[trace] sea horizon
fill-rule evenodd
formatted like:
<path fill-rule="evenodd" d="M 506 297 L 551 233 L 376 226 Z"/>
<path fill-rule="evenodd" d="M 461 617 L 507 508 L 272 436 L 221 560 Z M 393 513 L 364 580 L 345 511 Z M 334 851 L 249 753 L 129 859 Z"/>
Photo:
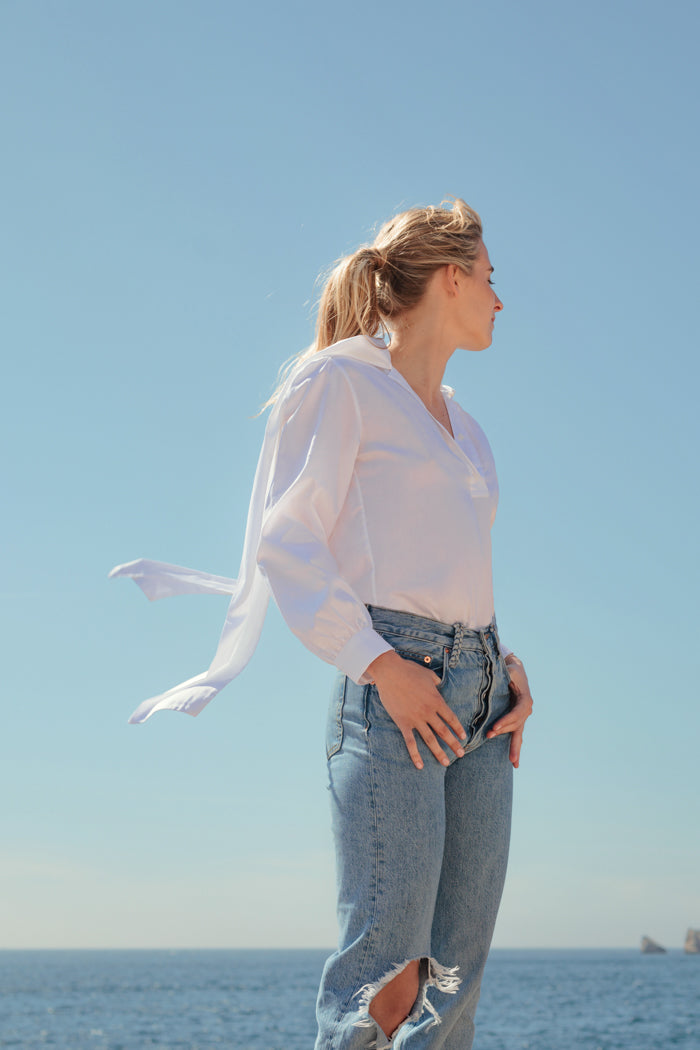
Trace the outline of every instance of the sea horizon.
<path fill-rule="evenodd" d="M 155 1047 L 165 1050 L 309 1050 L 316 1036 L 315 1003 L 321 970 L 331 948 L 170 948 L 32 948 L 0 948 L 0 1047 L 33 1050 L 51 1046 L 55 1050 L 142 1050 Z M 487 962 L 478 1012 L 475 1050 L 629 1050 L 697 1050 L 700 1037 L 700 958 L 675 947 L 660 955 L 644 955 L 639 948 L 627 947 L 493 948 Z"/>
<path fill-rule="evenodd" d="M 266 946 L 254 945 L 232 946 L 185 945 L 171 946 L 99 946 L 83 945 L 73 946 L 51 945 L 34 945 L 32 946 L 0 946 L 0 953 L 15 952 L 60 952 L 64 951 L 93 952 L 177 952 L 325 952 L 329 954 L 335 950 L 335 946 Z M 495 946 L 490 949 L 490 953 L 499 952 L 622 952 L 630 951 L 643 954 L 640 945 L 567 945 Z M 693 955 L 684 951 L 683 945 L 661 944 L 666 953 L 676 952 Z"/>

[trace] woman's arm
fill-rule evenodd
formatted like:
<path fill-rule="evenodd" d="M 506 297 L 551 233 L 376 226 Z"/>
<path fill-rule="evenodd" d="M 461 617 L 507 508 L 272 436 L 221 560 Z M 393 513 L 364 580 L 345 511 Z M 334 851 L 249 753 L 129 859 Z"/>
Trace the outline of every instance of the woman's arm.
<path fill-rule="evenodd" d="M 363 674 L 372 660 L 393 648 L 374 630 L 367 608 L 343 578 L 328 544 L 350 489 L 361 436 L 361 416 L 350 381 L 340 363 L 328 358 L 307 366 L 283 396 L 277 451 L 267 488 L 257 560 L 267 579 L 278 607 L 289 627 L 314 654 L 334 665 L 355 681 L 366 681 Z"/>

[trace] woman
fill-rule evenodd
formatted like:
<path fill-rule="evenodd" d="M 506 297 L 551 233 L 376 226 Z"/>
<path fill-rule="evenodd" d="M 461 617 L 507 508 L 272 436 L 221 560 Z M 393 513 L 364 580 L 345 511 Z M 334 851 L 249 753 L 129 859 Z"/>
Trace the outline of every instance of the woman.
<path fill-rule="evenodd" d="M 236 581 L 139 560 L 112 573 L 133 576 L 151 598 L 188 591 L 233 592 L 218 652 L 207 672 L 140 706 L 131 721 L 141 721 L 166 706 L 196 714 L 247 662 L 256 644 L 270 591 L 291 628 L 310 649 L 340 670 L 329 713 L 327 743 L 330 794 L 337 858 L 340 945 L 325 966 L 317 1006 L 319 1032 L 315 1050 L 362 1050 L 372 1048 L 465 1050 L 472 1045 L 474 1014 L 505 875 L 510 826 L 512 767 L 518 765 L 524 724 L 533 706 L 520 659 L 500 646 L 494 620 L 490 536 L 497 500 L 497 480 L 486 436 L 441 383 L 446 363 L 457 348 L 478 351 L 488 348 L 501 302 L 492 287 L 491 266 L 478 215 L 459 199 L 449 208 L 410 209 L 383 226 L 373 244 L 338 262 L 320 299 L 316 344 L 298 359 L 274 400 L 253 492 L 240 577 Z"/>

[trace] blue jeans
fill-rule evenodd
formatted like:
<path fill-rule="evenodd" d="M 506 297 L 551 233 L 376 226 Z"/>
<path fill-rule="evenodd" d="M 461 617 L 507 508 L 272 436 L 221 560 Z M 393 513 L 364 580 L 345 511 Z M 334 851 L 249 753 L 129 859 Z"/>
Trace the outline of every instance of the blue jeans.
<path fill-rule="evenodd" d="M 339 947 L 325 965 L 317 1002 L 318 1036 L 315 1050 L 427 1050 L 468 1050 L 472 1046 L 476 1006 L 504 882 L 510 833 L 512 775 L 507 734 L 486 741 L 486 731 L 509 707 L 508 675 L 500 652 L 495 625 L 478 632 L 391 610 L 369 607 L 375 629 L 401 654 L 435 671 L 441 678 L 439 689 L 467 732 L 462 759 L 445 746 L 450 765 L 444 768 L 415 734 L 425 767 L 420 771 L 413 765 L 400 732 L 384 708 L 374 685 L 359 686 L 342 675 L 338 678 L 329 713 L 327 735 L 328 772 L 337 868 Z M 385 1033 L 367 1012 L 372 999 L 410 960 L 420 960 L 420 990 L 407 1020 L 393 1033 Z"/>

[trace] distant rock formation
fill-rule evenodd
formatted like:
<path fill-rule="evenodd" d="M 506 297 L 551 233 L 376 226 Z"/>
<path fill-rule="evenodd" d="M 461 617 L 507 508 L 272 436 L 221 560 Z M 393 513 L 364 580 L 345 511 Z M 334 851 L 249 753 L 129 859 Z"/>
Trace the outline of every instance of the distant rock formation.
<path fill-rule="evenodd" d="M 666 954 L 666 949 L 649 937 L 643 936 L 641 943 L 641 954 Z"/>
<path fill-rule="evenodd" d="M 684 947 L 685 954 L 700 954 L 700 930 L 689 928 L 687 932 Z"/>

